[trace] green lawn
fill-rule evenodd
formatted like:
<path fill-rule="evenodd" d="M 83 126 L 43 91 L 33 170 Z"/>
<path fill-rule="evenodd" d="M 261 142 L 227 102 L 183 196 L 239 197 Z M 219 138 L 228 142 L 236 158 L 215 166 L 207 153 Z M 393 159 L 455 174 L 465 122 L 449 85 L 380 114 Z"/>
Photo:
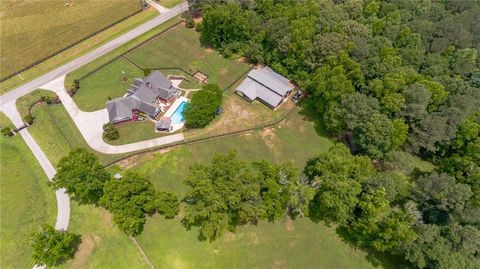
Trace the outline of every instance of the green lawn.
<path fill-rule="evenodd" d="M 112 24 L 142 9 L 140 0 L 98 1 L 94 0 L 68 1 L 50 1 L 25 1 L 1 0 L 0 5 L 2 12 L 0 19 L 0 35 L 1 45 L 0 77 L 4 77 L 50 55 L 55 52 L 83 39 L 87 36 Z"/>
<path fill-rule="evenodd" d="M 113 145 L 119 145 L 137 142 L 151 139 L 172 134 L 170 133 L 166 133 L 162 132 L 156 133 L 154 130 L 154 124 L 151 120 L 147 120 L 140 122 L 127 122 L 115 125 L 119 131 L 120 136 L 119 140 L 107 141 L 106 142 Z"/>
<path fill-rule="evenodd" d="M 29 127 L 29 131 L 45 153 L 51 162 L 56 165 L 60 159 L 68 154 L 72 148 L 79 147 L 87 149 L 97 155 L 103 163 L 108 163 L 124 155 L 109 155 L 100 153 L 95 151 L 89 147 L 62 104 L 52 104 L 54 105 L 39 104 L 34 107 L 32 114 L 35 118 L 34 124 Z M 17 108 L 21 111 L 25 111 L 24 105 L 28 104 L 32 100 L 36 100 L 33 96 L 39 97 L 44 93 L 48 93 L 48 91 L 38 90 L 30 94 L 23 97 L 17 101 Z"/>
<path fill-rule="evenodd" d="M 83 205 L 79 206 L 76 202 L 72 202 L 72 213 L 69 227 L 69 231 L 78 234 L 82 235 L 82 242 L 78 250 L 74 259 L 59 267 L 62 268 L 70 268 L 74 269 L 85 268 L 101 268 L 130 269 L 132 268 L 147 269 L 148 267 L 130 239 L 113 224 L 112 215 L 102 208 L 96 208 L 92 206 Z"/>
<path fill-rule="evenodd" d="M 80 90 L 75 94 L 73 99 L 80 109 L 84 111 L 93 111 L 105 108 L 105 103 L 109 100 L 123 96 L 131 85 L 133 78 L 139 77 L 143 77 L 143 71 L 133 65 L 123 58 L 119 58 L 91 75 L 81 80 L 80 86 Z"/>
<path fill-rule="evenodd" d="M 293 221 L 285 220 L 272 224 L 263 222 L 256 226 L 249 225 L 239 228 L 235 234 L 228 233 L 212 243 L 198 241 L 196 228 L 188 231 L 181 225 L 179 219 L 165 220 L 158 215 L 149 219 L 142 235 L 138 237 L 139 242 L 149 258 L 156 268 L 329 268 L 373 268 L 372 264 L 367 260 L 365 251 L 357 250 L 341 239 L 333 227 L 328 227 L 322 223 L 316 224 L 307 219 L 301 219 Z M 130 169 L 150 177 L 157 189 L 167 189 L 175 192 L 182 197 L 187 189 L 182 182 L 187 174 L 189 165 L 195 162 L 208 162 L 215 153 L 224 153 L 234 148 L 244 160 L 254 160 L 267 159 L 276 163 L 291 160 L 301 168 L 306 160 L 328 150 L 332 144 L 330 140 L 317 134 L 313 127 L 313 123 L 305 120 L 302 115 L 295 113 L 284 123 L 277 127 L 245 135 L 235 136 L 180 147 L 162 154 L 145 154 L 135 159 L 139 164 Z"/>
<path fill-rule="evenodd" d="M 210 49 L 203 48 L 200 43 L 199 38 L 199 34 L 194 30 L 181 25 L 169 31 L 141 46 L 125 55 L 131 60 L 143 68 L 156 68 L 179 67 L 192 74 L 199 70 L 208 76 L 208 83 L 217 83 L 224 89 L 241 76 L 249 69 L 249 65 L 236 59 L 227 59 L 218 53 Z"/>
<path fill-rule="evenodd" d="M 158 2 L 163 6 L 167 8 L 171 8 L 185 1 L 186 0 L 155 0 Z"/>
<path fill-rule="evenodd" d="M 31 268 L 35 264 L 31 258 L 31 251 L 28 240 L 28 236 L 39 229 L 41 225 L 47 222 L 53 225 L 55 221 L 56 213 L 56 203 L 54 193 L 47 185 L 48 179 L 30 150 L 24 142 L 20 135 L 12 137 L 7 137 L 0 135 L 0 213 L 1 217 L 0 222 L 0 251 L 1 255 L 0 264 L 0 268 Z M 6 116 L 0 113 L 0 125 L 4 126 L 8 125 L 12 126 Z"/>

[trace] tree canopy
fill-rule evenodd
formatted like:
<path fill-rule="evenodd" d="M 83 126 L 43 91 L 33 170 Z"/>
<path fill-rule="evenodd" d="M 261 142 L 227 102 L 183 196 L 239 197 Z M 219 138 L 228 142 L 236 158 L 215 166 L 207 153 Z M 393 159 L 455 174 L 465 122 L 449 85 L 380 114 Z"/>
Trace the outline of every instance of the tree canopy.
<path fill-rule="evenodd" d="M 190 128 L 200 128 L 204 127 L 210 123 L 214 119 L 221 104 L 223 96 L 223 93 L 219 86 L 215 84 L 208 84 L 203 86 L 201 90 L 195 93 L 192 97 L 188 106 L 184 112 L 185 117 L 186 121 L 186 126 Z"/>

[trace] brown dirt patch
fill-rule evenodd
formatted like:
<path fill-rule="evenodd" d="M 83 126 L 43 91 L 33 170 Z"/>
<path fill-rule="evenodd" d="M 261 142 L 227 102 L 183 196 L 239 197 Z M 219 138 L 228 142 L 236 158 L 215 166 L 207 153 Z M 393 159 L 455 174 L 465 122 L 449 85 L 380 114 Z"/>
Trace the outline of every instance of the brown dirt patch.
<path fill-rule="evenodd" d="M 234 241 L 236 238 L 236 234 L 231 232 L 227 232 L 224 236 L 225 237 L 225 241 L 230 242 L 230 241 Z"/>
<path fill-rule="evenodd" d="M 285 226 L 288 231 L 293 231 L 295 228 L 293 222 L 291 218 L 287 217 L 285 222 Z"/>
<path fill-rule="evenodd" d="M 215 51 L 211 48 L 206 47 L 205 49 L 204 47 L 204 51 L 208 53 L 211 53 Z"/>
<path fill-rule="evenodd" d="M 275 132 L 275 128 L 268 128 L 264 129 L 259 133 L 262 138 L 269 149 L 273 151 L 275 150 L 276 145 L 278 145 L 278 138 Z"/>
<path fill-rule="evenodd" d="M 102 222 L 103 223 L 107 226 L 109 227 L 113 227 L 113 215 L 107 211 L 106 210 L 102 210 L 104 211 L 101 211 L 100 215 Z"/>
<path fill-rule="evenodd" d="M 100 243 L 101 239 L 99 236 L 95 235 L 87 235 L 89 236 L 84 236 L 82 237 L 82 241 L 77 251 L 73 260 L 72 268 L 78 268 L 83 267 L 85 266 L 87 262 L 89 257 L 97 245 Z"/>

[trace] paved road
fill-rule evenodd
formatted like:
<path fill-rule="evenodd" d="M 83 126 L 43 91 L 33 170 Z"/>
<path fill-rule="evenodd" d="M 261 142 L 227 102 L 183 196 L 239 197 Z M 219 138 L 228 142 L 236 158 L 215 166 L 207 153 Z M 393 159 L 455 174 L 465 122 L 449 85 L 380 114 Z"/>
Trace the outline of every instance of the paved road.
<path fill-rule="evenodd" d="M 145 33 L 163 23 L 187 10 L 189 5 L 185 2 L 161 14 L 155 18 L 145 23 L 115 39 L 74 60 L 55 69 L 0 96 L 0 104 L 1 106 L 33 91 L 43 85 L 82 66 L 107 53 L 119 47 L 129 41 Z"/>
<path fill-rule="evenodd" d="M 103 125 L 109 122 L 107 108 L 92 112 L 81 111 L 76 104 L 65 88 L 64 83 L 65 75 L 58 78 L 40 87 L 43 89 L 54 91 L 59 97 L 62 103 L 87 143 L 91 148 L 99 152 L 107 154 L 116 154 L 132 152 L 160 146 L 185 140 L 182 133 L 159 137 L 157 138 L 128 144 L 115 146 L 105 143 L 102 137 L 103 133 Z"/>

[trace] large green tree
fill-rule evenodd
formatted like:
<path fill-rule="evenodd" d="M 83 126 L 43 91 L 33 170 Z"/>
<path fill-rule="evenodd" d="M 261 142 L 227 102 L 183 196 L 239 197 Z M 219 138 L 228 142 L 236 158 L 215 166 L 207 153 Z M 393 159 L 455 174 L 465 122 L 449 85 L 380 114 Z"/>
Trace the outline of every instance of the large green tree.
<path fill-rule="evenodd" d="M 57 168 L 57 173 L 52 181 L 52 186 L 54 189 L 65 188 L 70 197 L 81 204 L 93 204 L 97 205 L 100 198 L 102 197 L 104 184 L 110 179 L 110 175 L 101 164 L 96 156 L 84 149 L 77 148 L 73 150 L 59 161 Z"/>
<path fill-rule="evenodd" d="M 214 119 L 219 108 L 222 102 L 223 94 L 221 90 L 218 85 L 214 84 L 208 84 L 203 86 L 201 90 L 195 93 L 194 94 L 188 106 L 184 112 L 187 127 L 194 128 L 200 128 L 204 127 L 210 123 Z"/>
<path fill-rule="evenodd" d="M 69 232 L 56 230 L 50 225 L 46 224 L 41 229 L 41 230 L 33 234 L 31 238 L 32 253 L 32 257 L 36 265 L 57 266 L 73 258 L 81 241 L 81 237 L 80 236 Z"/>
<path fill-rule="evenodd" d="M 150 215 L 156 212 L 158 206 L 157 195 L 152 183 L 147 179 L 133 172 L 126 172 L 121 179 L 113 179 L 108 181 L 104 187 L 104 194 L 100 200 L 100 204 L 110 211 L 114 216 L 114 221 L 122 231 L 129 235 L 139 235 L 143 230 L 144 225 L 146 222 L 146 215 Z"/>

